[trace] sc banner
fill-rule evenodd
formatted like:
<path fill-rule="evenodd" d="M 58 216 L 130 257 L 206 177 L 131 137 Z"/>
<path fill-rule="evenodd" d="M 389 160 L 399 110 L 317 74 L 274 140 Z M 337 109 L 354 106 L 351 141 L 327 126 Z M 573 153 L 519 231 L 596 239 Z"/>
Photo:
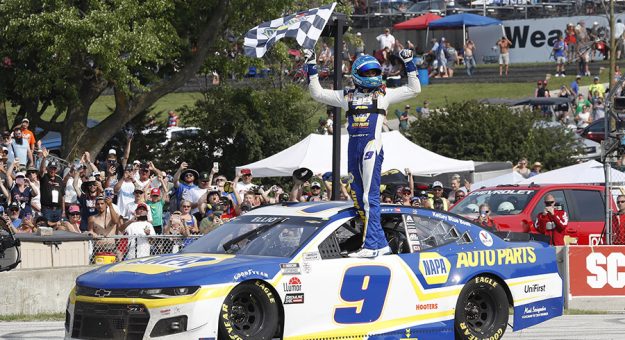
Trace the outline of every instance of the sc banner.
<path fill-rule="evenodd" d="M 574 297 L 589 296 L 614 296 L 625 297 L 625 246 L 568 246 L 569 276 L 570 295 Z"/>

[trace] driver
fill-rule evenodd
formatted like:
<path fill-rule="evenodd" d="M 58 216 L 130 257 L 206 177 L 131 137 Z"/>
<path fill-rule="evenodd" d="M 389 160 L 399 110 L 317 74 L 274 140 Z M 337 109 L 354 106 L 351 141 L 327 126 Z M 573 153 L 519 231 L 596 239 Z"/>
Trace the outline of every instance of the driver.
<path fill-rule="evenodd" d="M 376 59 L 369 55 L 362 55 L 355 60 L 352 66 L 352 79 L 355 85 L 355 89 L 331 90 L 321 88 L 318 77 L 314 50 L 304 50 L 308 65 L 309 89 L 312 98 L 319 102 L 344 109 L 347 115 L 349 139 L 348 144 L 348 170 L 351 180 L 350 187 L 352 199 L 363 223 L 364 244 L 360 250 L 349 255 L 352 257 L 374 257 L 391 252 L 380 223 L 380 181 L 383 156 L 381 131 L 389 105 L 410 99 L 421 91 L 411 50 L 404 49 L 400 52 L 400 56 L 405 65 L 408 78 L 407 86 L 387 90 L 382 81 L 382 67 Z"/>

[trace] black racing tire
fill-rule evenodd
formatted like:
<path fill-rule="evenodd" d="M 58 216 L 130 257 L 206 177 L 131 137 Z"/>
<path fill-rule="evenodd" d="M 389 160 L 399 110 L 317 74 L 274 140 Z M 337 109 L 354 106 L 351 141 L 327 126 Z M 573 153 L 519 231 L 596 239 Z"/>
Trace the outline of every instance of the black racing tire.
<path fill-rule="evenodd" d="M 499 282 L 492 278 L 487 276 L 476 276 L 466 283 L 459 296 L 455 312 L 454 326 L 456 339 L 469 340 L 486 339 L 493 340 L 497 340 L 502 338 L 507 326 L 509 314 L 509 304 L 505 290 Z"/>
<path fill-rule="evenodd" d="M 277 297 L 266 282 L 258 280 L 238 284 L 228 295 L 225 299 L 220 310 L 219 325 L 219 340 L 234 339 L 249 339 L 268 340 L 272 339 L 277 332 L 279 328 L 280 317 Z"/>

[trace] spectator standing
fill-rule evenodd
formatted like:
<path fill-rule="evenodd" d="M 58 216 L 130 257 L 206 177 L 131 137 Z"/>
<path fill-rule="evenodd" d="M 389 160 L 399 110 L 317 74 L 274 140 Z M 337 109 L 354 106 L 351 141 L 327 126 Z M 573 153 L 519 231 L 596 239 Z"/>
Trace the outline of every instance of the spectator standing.
<path fill-rule="evenodd" d="M 11 196 L 11 201 L 19 203 L 20 211 L 20 219 L 27 215 L 31 215 L 32 217 L 33 212 L 31 204 L 31 201 L 34 196 L 39 195 L 35 188 L 30 185 L 30 180 L 26 176 L 24 172 L 17 172 L 15 182 L 10 192 Z"/>
<path fill-rule="evenodd" d="M 13 139 L 10 145 L 9 153 L 13 155 L 12 159 L 17 160 L 15 162 L 24 167 L 29 164 L 33 164 L 33 160 L 32 151 L 27 141 L 23 138 L 22 133 L 21 126 L 16 126 L 13 131 Z M 18 168 L 16 165 L 16 169 Z"/>
<path fill-rule="evenodd" d="M 21 124 L 22 138 L 26 141 L 29 146 L 31 151 L 33 151 L 35 147 L 36 142 L 34 133 L 30 130 L 29 129 L 29 119 L 25 118 L 24 117 Z"/>
<path fill-rule="evenodd" d="M 553 55 L 556 62 L 556 72 L 555 77 L 566 77 L 565 71 L 566 55 L 567 48 L 566 50 L 566 44 L 563 37 L 559 36 L 553 47 Z"/>
<path fill-rule="evenodd" d="M 581 78 L 581 76 L 579 75 L 577 75 L 574 81 L 570 84 L 570 88 L 572 92 L 576 98 L 579 93 L 579 82 Z"/>
<path fill-rule="evenodd" d="M 445 51 L 447 70 L 447 77 L 451 78 L 452 77 L 453 77 L 454 72 L 454 68 L 458 61 L 458 53 L 456 49 L 451 45 L 449 41 L 448 40 L 445 44 Z"/>
<path fill-rule="evenodd" d="M 594 121 L 605 117 L 605 106 L 602 99 L 597 99 L 596 101 L 594 106 L 593 104 L 593 108 L 591 116 L 591 121 Z"/>
<path fill-rule="evenodd" d="M 490 206 L 487 204 L 481 204 L 479 207 L 479 215 L 473 222 L 484 229 L 490 232 L 494 232 L 498 231 L 498 227 L 494 220 L 490 216 Z"/>
<path fill-rule="evenodd" d="M 163 217 L 163 210 L 165 206 L 169 200 L 167 196 L 163 197 L 159 188 L 152 188 L 150 191 L 150 199 L 146 201 L 149 208 L 152 216 L 152 224 L 154 228 L 156 234 L 162 234 L 164 222 Z"/>
<path fill-rule="evenodd" d="M 149 207 L 144 203 L 139 203 L 136 208 L 135 211 L 136 220 L 127 226 L 125 230 L 125 234 L 132 237 L 127 241 L 129 242 L 128 246 L 127 259 L 131 259 L 145 257 L 150 255 L 150 240 L 148 237 L 156 234 L 152 224 L 148 220 Z"/>
<path fill-rule="evenodd" d="M 352 58 L 346 41 L 343 41 L 342 52 L 341 51 L 342 69 L 342 74 L 347 74 L 350 72 L 351 68 L 351 62 Z"/>
<path fill-rule="evenodd" d="M 356 34 L 356 38 L 354 43 L 355 47 L 354 52 L 355 57 L 357 58 L 361 55 L 364 54 L 365 48 L 364 43 L 361 32 L 357 32 Z"/>
<path fill-rule="evenodd" d="M 580 93 L 579 95 L 578 93 L 576 105 L 575 116 L 576 116 L 582 112 L 585 106 L 591 106 L 592 104 L 589 100 L 584 98 L 583 94 Z"/>
<path fill-rule="evenodd" d="M 104 238 L 96 241 L 95 246 L 97 250 L 112 253 L 116 252 L 116 245 L 115 240 L 109 237 L 115 236 L 119 232 L 121 232 L 121 221 L 118 214 L 113 207 L 112 199 L 101 196 L 96 197 L 96 213 L 88 218 L 88 231 L 93 234 Z M 121 260 L 121 255 L 117 254 L 118 260 Z"/>
<path fill-rule="evenodd" d="M 179 118 L 175 111 L 171 110 L 168 113 L 167 128 L 177 127 Z"/>
<path fill-rule="evenodd" d="M 327 44 L 328 43 L 323 43 L 322 46 L 318 59 L 319 62 L 322 68 L 326 68 L 330 67 L 333 63 L 333 55 L 332 51 Z"/>
<path fill-rule="evenodd" d="M 460 188 L 460 179 L 458 178 L 452 178 L 450 182 L 451 189 L 448 195 L 448 199 L 452 204 L 455 203 L 456 193 Z"/>
<path fill-rule="evenodd" d="M 238 182 L 236 185 L 239 195 L 239 196 L 243 197 L 247 192 L 251 191 L 254 186 L 252 182 L 253 177 L 250 169 L 241 169 L 240 173 L 241 179 L 242 181 Z"/>
<path fill-rule="evenodd" d="M 33 189 L 39 193 L 41 193 L 40 187 L 40 183 L 38 177 L 38 173 L 37 169 L 32 167 L 28 167 L 26 171 L 26 179 L 30 180 L 30 185 Z M 41 194 L 34 196 L 31 200 L 31 206 L 33 210 L 34 215 L 39 216 L 41 213 Z M 57 221 L 52 221 L 55 222 Z"/>
<path fill-rule="evenodd" d="M 596 75 L 593 79 L 593 84 L 590 85 L 588 89 L 588 98 L 591 102 L 595 103 L 593 102 L 598 98 L 604 99 L 606 88 L 599 82 L 600 78 Z"/>
<path fill-rule="evenodd" d="M 401 84 L 401 74 L 403 70 L 403 62 L 400 61 L 399 57 L 391 56 L 390 59 L 390 66 L 386 75 L 386 83 L 387 87 L 392 88 L 399 87 Z M 382 72 L 385 72 L 384 67 Z"/>
<path fill-rule="evenodd" d="M 417 109 L 417 114 L 418 112 L 419 119 L 424 119 L 428 118 L 430 114 L 429 101 L 427 100 L 425 100 L 422 107 Z"/>
<path fill-rule="evenodd" d="M 476 68 L 476 62 L 474 56 L 476 47 L 473 41 L 471 40 L 467 40 L 467 42 L 464 47 L 464 60 L 466 68 L 467 73 L 468 77 L 473 75 Z"/>
<path fill-rule="evenodd" d="M 178 208 L 183 200 L 191 201 L 191 191 L 197 187 L 195 181 L 199 176 L 197 171 L 193 169 L 188 168 L 188 164 L 186 162 L 182 162 L 178 170 L 174 175 L 173 179 L 175 191 L 174 195 L 175 199 L 174 204 Z"/>
<path fill-rule="evenodd" d="M 117 196 L 117 204 L 120 210 L 120 214 L 123 216 L 128 216 L 127 206 L 134 201 L 135 197 L 134 194 L 136 189 L 140 188 L 137 184 L 136 185 L 137 181 L 134 176 L 134 169 L 132 165 L 128 163 L 124 172 L 122 179 L 117 182 L 114 187 L 114 191 Z"/>
<path fill-rule="evenodd" d="M 522 158 L 513 168 L 513 171 L 515 171 L 525 178 L 529 178 L 530 170 L 527 165 L 528 162 L 526 158 Z"/>
<path fill-rule="evenodd" d="M 564 244 L 564 232 L 568 224 L 568 217 L 565 211 L 561 209 L 560 205 L 556 210 L 556 202 L 554 196 L 550 194 L 546 194 L 544 201 L 545 206 L 543 212 L 539 213 L 535 224 L 539 232 L 550 237 L 551 245 L 560 245 Z"/>
<path fill-rule="evenodd" d="M 80 225 L 81 219 L 80 210 L 79 205 L 73 204 L 68 207 L 68 220 L 63 222 L 59 230 L 62 230 L 75 233 L 81 233 Z"/>
<path fill-rule="evenodd" d="M 13 162 L 13 154 L 8 152 L 10 151 L 12 140 L 11 133 L 12 132 L 4 130 L 2 134 L 2 143 L 0 143 L 0 147 L 2 151 L 2 153 L 6 155 L 8 159 L 6 164 L 12 164 Z"/>
<path fill-rule="evenodd" d="M 183 224 L 190 234 L 196 235 L 199 234 L 199 230 L 197 221 L 195 217 L 191 213 L 191 202 L 187 200 L 182 200 L 180 207 L 182 211 L 180 217 Z"/>
<path fill-rule="evenodd" d="M 432 185 L 433 197 L 429 199 L 429 203 L 432 208 L 436 210 L 449 211 L 450 203 L 447 198 L 443 197 L 443 184 L 439 181 L 435 181 Z"/>
<path fill-rule="evenodd" d="M 22 222 L 22 220 L 20 217 L 20 206 L 18 202 L 13 201 L 9 204 L 8 209 L 8 213 L 11 223 L 14 228 L 19 228 Z"/>
<path fill-rule="evenodd" d="M 390 33 L 390 29 L 389 28 L 385 28 L 383 34 L 378 35 L 376 38 L 379 44 L 379 49 L 382 50 L 386 48 L 387 48 L 392 51 L 394 45 L 395 45 L 396 40 L 394 36 Z"/>
<path fill-rule="evenodd" d="M 625 245 L 625 195 L 619 195 L 617 198 L 617 202 L 618 212 L 613 213 L 612 220 L 612 245 Z"/>
<path fill-rule="evenodd" d="M 577 39 L 575 33 L 575 28 L 573 23 L 568 23 L 565 31 L 565 35 L 564 42 L 566 43 L 567 49 L 566 57 L 569 62 L 573 61 L 575 58 L 577 46 Z"/>
<path fill-rule="evenodd" d="M 96 205 L 96 199 L 103 191 L 100 185 L 93 176 L 87 177 L 83 183 L 78 180 L 79 173 L 75 171 L 73 185 L 78 197 L 78 202 L 80 207 L 81 221 L 80 229 L 87 232 L 89 223 L 89 217 L 96 215 L 98 212 Z"/>
<path fill-rule="evenodd" d="M 577 127 L 580 129 L 587 127 L 592 121 L 591 114 L 591 106 L 586 104 L 583 108 L 582 112 L 578 114 L 575 118 L 576 124 L 577 122 Z"/>
<path fill-rule="evenodd" d="M 559 104 L 556 109 L 557 111 L 557 119 L 563 124 L 567 126 L 571 118 L 569 114 L 570 110 L 570 101 L 575 98 L 571 91 L 566 85 L 562 85 L 558 97 L 560 98 L 567 99 L 567 103 Z"/>
<path fill-rule="evenodd" d="M 400 132 L 404 133 L 408 130 L 409 124 L 409 118 L 408 114 L 410 110 L 410 105 L 405 105 L 405 108 L 403 112 L 398 109 L 395 110 L 395 114 L 397 117 L 399 121 L 399 128 Z"/>
<path fill-rule="evenodd" d="M 540 162 L 536 161 L 537 162 L 534 162 L 532 166 L 532 170 L 527 178 L 535 176 L 541 173 L 542 168 L 542 164 Z"/>
<path fill-rule="evenodd" d="M 504 36 L 502 37 L 496 44 L 499 48 L 500 51 L 499 56 L 499 72 L 500 78 L 503 74 L 503 67 L 505 64 L 505 75 L 508 76 L 509 64 L 509 50 L 513 43 Z"/>
<path fill-rule="evenodd" d="M 41 207 L 42 215 L 50 222 L 59 222 L 64 215 L 65 203 L 63 198 L 65 194 L 65 189 L 63 180 L 57 173 L 59 165 L 56 161 L 47 161 L 44 159 L 41 163 L 40 170 L 39 170 L 42 175 L 40 184 L 41 196 Z"/>

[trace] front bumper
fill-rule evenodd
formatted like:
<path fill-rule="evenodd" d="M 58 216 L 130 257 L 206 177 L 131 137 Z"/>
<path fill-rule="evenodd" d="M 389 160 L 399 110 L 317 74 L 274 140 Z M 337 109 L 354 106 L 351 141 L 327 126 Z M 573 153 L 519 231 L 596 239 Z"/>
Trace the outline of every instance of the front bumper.
<path fill-rule="evenodd" d="M 227 286 L 211 287 L 202 287 L 193 295 L 163 299 L 117 298 L 76 296 L 74 289 L 70 294 L 67 307 L 65 326 L 65 339 L 122 339 L 126 340 L 145 339 L 161 339 L 165 340 L 182 339 L 217 338 L 219 314 L 223 300 L 232 287 Z"/>

